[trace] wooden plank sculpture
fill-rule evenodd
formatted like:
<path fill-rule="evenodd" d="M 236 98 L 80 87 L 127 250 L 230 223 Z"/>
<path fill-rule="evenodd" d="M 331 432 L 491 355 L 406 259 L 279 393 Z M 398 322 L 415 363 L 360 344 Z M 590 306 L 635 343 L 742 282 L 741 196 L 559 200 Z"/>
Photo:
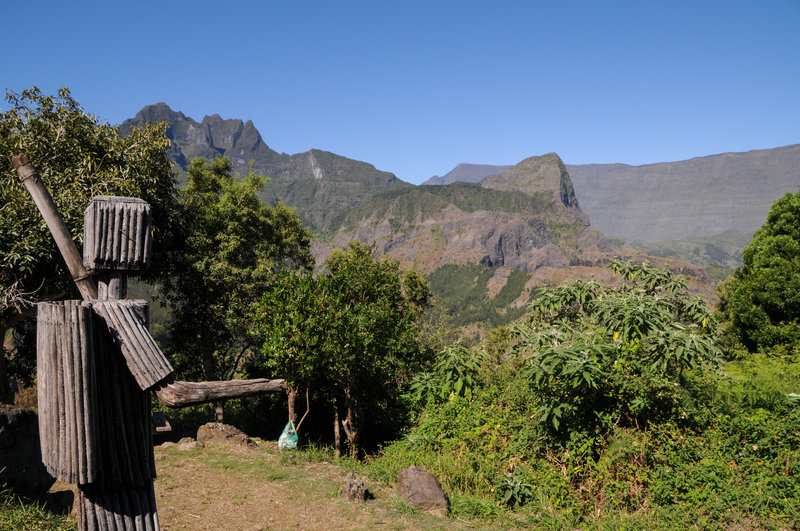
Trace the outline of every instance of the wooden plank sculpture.
<path fill-rule="evenodd" d="M 44 185 L 24 155 L 13 158 L 19 176 L 31 194 L 52 233 L 84 300 L 45 302 L 38 304 L 37 361 L 39 424 L 43 461 L 48 471 L 61 481 L 78 484 L 77 514 L 80 530 L 160 530 L 154 491 L 155 468 L 149 391 L 154 391 L 159 400 L 170 407 L 180 407 L 229 398 L 284 390 L 284 381 L 263 379 L 213 382 L 175 382 L 172 367 L 147 329 L 147 303 L 125 299 L 128 275 L 140 272 L 149 266 L 152 248 L 150 206 L 138 198 L 96 196 L 85 212 L 85 245 L 82 260 Z"/>

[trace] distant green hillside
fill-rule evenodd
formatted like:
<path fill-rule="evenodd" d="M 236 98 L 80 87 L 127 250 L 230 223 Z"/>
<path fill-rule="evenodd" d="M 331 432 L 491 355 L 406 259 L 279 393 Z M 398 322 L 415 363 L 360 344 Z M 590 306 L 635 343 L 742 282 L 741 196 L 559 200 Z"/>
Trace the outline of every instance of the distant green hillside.
<path fill-rule="evenodd" d="M 531 277 L 530 273 L 517 270 L 511 271 L 503 286 L 494 296 L 490 296 L 489 282 L 498 272 L 497 268 L 483 266 L 476 264 L 448 264 L 441 267 L 428 276 L 433 293 L 439 300 L 442 307 L 446 309 L 450 319 L 449 325 L 456 327 L 463 327 L 480 322 L 486 329 L 506 324 L 521 316 L 525 310 L 525 305 L 511 306 L 523 293 L 524 287 Z"/>
<path fill-rule="evenodd" d="M 466 213 L 481 211 L 491 211 L 523 214 L 527 215 L 546 216 L 554 214 L 557 209 L 550 199 L 550 192 L 535 192 L 530 195 L 507 191 L 487 189 L 476 184 L 456 183 L 448 186 L 421 186 L 378 193 L 369 198 L 342 218 L 342 226 L 354 228 L 362 221 L 369 220 L 391 219 L 399 226 L 421 221 L 438 215 L 450 205 Z"/>
<path fill-rule="evenodd" d="M 229 157 L 237 173 L 244 174 L 250 169 L 270 179 L 260 197 L 269 204 L 282 203 L 297 209 L 300 218 L 315 232 L 311 250 L 319 263 L 332 251 L 354 240 L 375 244 L 378 252 L 430 276 L 433 289 L 454 326 L 472 330 L 499 325 L 517 316 L 537 285 L 571 277 L 594 278 L 609 260 L 618 257 L 601 233 L 594 229 L 582 209 L 567 168 L 556 153 L 530 157 L 510 167 L 462 167 L 457 174 L 473 176 L 490 172 L 479 184 L 456 183 L 445 186 L 413 186 L 370 164 L 316 149 L 293 155 L 275 152 L 266 144 L 252 122 L 209 115 L 198 122 L 162 103 L 143 108 L 135 117 L 119 126 L 122 134 L 147 122 L 166 121 L 172 145 L 170 155 L 179 171 L 185 169 L 191 158 Z M 677 268 L 692 271 L 688 264 L 677 264 Z M 703 272 L 693 272 L 696 278 L 704 278 Z"/>

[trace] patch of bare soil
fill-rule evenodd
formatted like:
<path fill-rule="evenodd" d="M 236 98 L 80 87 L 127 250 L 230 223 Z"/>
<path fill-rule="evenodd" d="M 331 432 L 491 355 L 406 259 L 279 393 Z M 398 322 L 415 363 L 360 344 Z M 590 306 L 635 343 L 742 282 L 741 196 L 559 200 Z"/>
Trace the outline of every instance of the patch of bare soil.
<path fill-rule="evenodd" d="M 459 527 L 458 523 L 444 518 L 408 510 L 396 498 L 392 488 L 366 483 L 375 498 L 366 502 L 350 503 L 338 496 L 338 491 L 348 471 L 331 463 L 296 460 L 293 464 L 282 458 L 274 443 L 262 443 L 261 447 L 254 449 L 213 444 L 185 452 L 175 447 L 155 449 L 158 476 L 155 488 L 162 529 L 220 530 L 305 529 L 426 529 Z"/>

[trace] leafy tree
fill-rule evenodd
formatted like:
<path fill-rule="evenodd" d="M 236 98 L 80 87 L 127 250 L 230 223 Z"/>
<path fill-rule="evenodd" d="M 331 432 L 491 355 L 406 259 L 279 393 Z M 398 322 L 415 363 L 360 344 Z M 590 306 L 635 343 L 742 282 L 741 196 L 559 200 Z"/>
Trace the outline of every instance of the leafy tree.
<path fill-rule="evenodd" d="M 721 298 L 720 309 L 734 336 L 751 352 L 781 345 L 791 346 L 800 343 L 800 191 L 793 194 L 789 193 L 774 203 L 763 226 L 756 232 L 752 241 L 745 249 L 743 255 L 743 265 L 721 286 L 720 293 Z"/>
<path fill-rule="evenodd" d="M 186 187 L 180 191 L 180 241 L 168 252 L 173 274 L 163 282 L 162 296 L 173 309 L 169 330 L 176 369 L 186 377 L 213 380 L 232 378 L 236 373 L 242 358 L 253 345 L 249 334 L 251 307 L 271 284 L 275 271 L 284 268 L 307 268 L 314 264 L 309 250 L 310 234 L 294 211 L 280 203 L 274 207 L 269 207 L 257 197 L 266 180 L 250 172 L 241 182 L 231 176 L 231 164 L 228 159 L 219 158 L 209 163 L 203 159 L 193 159 L 188 171 Z M 215 406 L 217 421 L 223 420 L 223 404 L 219 401 Z"/>
<path fill-rule="evenodd" d="M 101 194 L 136 196 L 148 201 L 153 209 L 156 252 L 168 245 L 172 238 L 175 177 L 166 154 L 169 142 L 165 135 L 166 124 L 148 125 L 143 129 L 135 128 L 127 137 L 120 137 L 117 128 L 100 122 L 84 111 L 65 87 L 54 96 L 45 96 L 37 87 L 20 93 L 7 92 L 5 98 L 9 108 L 0 114 L 0 232 L 0 340 L 26 317 L 34 315 L 36 302 L 69 296 L 77 297 L 77 292 L 45 223 L 25 188 L 19 181 L 11 161 L 12 156 L 25 152 L 39 172 L 75 241 L 80 245 L 83 237 L 83 213 L 92 196 Z M 6 370 L 8 351 L 0 353 L 0 401 L 8 400 Z M 22 373 L 13 371 L 10 375 L 28 380 L 33 364 L 14 360 L 13 367 L 24 368 Z M 157 276 L 163 269 L 158 254 L 149 276 Z"/>
<path fill-rule="evenodd" d="M 654 420 L 683 418 L 693 402 L 693 384 L 686 374 L 693 369 L 718 363 L 721 353 L 715 342 L 715 322 L 701 298 L 687 296 L 684 282 L 668 271 L 651 267 L 647 264 L 634 264 L 614 261 L 609 266 L 628 282 L 615 289 L 598 283 L 577 280 L 558 287 L 546 289 L 532 302 L 528 318 L 517 323 L 511 328 L 517 340 L 516 353 L 525 363 L 524 371 L 541 401 L 538 411 L 539 419 L 561 433 L 622 424 L 641 426 Z"/>
<path fill-rule="evenodd" d="M 358 448 L 362 419 L 383 403 L 396 397 L 399 384 L 409 379 L 420 366 L 423 360 L 420 346 L 417 340 L 419 329 L 418 323 L 429 297 L 429 291 L 419 275 L 412 272 L 401 273 L 398 263 L 390 260 L 374 260 L 375 247 L 353 242 L 345 250 L 335 250 L 325 262 L 334 306 L 338 309 L 335 329 L 337 346 L 333 363 L 333 369 L 341 394 L 338 398 L 346 411 L 343 425 L 348 436 L 351 454 L 355 455 Z"/>
<path fill-rule="evenodd" d="M 335 340 L 332 334 L 336 315 L 327 291 L 325 276 L 314 277 L 309 271 L 282 271 L 275 278 L 269 289 L 265 291 L 254 315 L 258 336 L 262 342 L 263 362 L 270 374 L 279 374 L 287 381 L 289 418 L 296 423 L 296 398 L 300 389 L 313 390 L 316 395 L 331 395 L 332 378 L 328 370 L 328 363 Z"/>
<path fill-rule="evenodd" d="M 399 388 L 426 359 L 418 339 L 419 322 L 429 298 L 429 291 L 424 278 L 412 271 L 401 271 L 396 261 L 374 259 L 375 247 L 353 242 L 347 248 L 334 251 L 325 263 L 324 273 L 314 278 L 309 275 L 283 275 L 264 296 L 256 311 L 259 335 L 264 342 L 263 349 L 266 364 L 288 380 L 292 386 L 314 386 L 333 405 L 335 434 L 338 441 L 339 418 L 348 438 L 351 456 L 358 452 L 363 426 L 370 424 L 399 397 Z"/>

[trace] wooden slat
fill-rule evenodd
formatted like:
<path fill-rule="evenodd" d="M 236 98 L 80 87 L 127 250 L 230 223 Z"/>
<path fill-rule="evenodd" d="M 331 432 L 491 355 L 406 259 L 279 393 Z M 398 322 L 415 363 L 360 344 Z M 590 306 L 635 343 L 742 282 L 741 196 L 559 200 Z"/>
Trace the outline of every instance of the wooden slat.
<path fill-rule="evenodd" d="M 108 301 L 93 301 L 92 306 L 98 314 L 105 322 L 114 338 L 119 344 L 129 370 L 138 383 L 142 390 L 149 389 L 157 383 L 172 374 L 174 370 L 146 328 L 134 304 L 127 300 L 110 300 Z"/>
<path fill-rule="evenodd" d="M 104 531 L 127 531 L 131 530 L 142 531 L 160 531 L 153 484 L 151 480 L 148 485 L 138 488 L 123 487 L 114 489 L 99 489 L 92 485 L 78 486 L 78 523 L 80 529 Z"/>
<path fill-rule="evenodd" d="M 152 232 L 151 208 L 149 204 L 139 198 L 110 196 L 95 196 L 84 213 L 84 226 L 85 230 L 83 260 L 87 267 L 96 271 L 105 270 L 115 270 L 133 272 L 144 271 L 151 262 Z"/>
<path fill-rule="evenodd" d="M 97 418 L 96 386 L 94 368 L 92 309 L 79 301 L 44 302 L 38 305 L 37 356 L 38 397 L 40 410 L 40 440 L 43 462 L 48 471 L 59 480 L 72 483 L 84 483 L 93 481 L 97 478 L 98 470 L 94 449 L 95 445 Z"/>

